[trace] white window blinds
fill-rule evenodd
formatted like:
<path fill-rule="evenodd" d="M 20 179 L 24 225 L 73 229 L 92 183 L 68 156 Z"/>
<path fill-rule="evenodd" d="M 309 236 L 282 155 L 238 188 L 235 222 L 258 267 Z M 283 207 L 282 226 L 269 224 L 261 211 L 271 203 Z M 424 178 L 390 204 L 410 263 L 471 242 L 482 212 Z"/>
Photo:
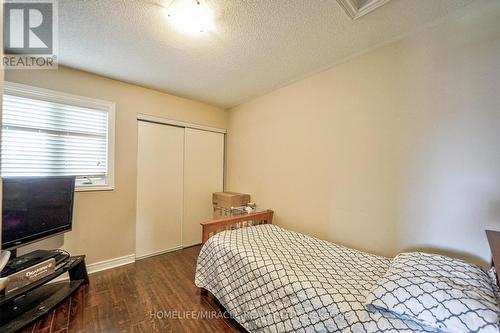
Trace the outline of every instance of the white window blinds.
<path fill-rule="evenodd" d="M 73 175 L 78 177 L 77 185 L 105 185 L 110 173 L 109 166 L 109 127 L 110 115 L 107 111 L 22 96 L 11 95 L 6 92 L 3 98 L 1 159 L 1 176 L 46 176 Z"/>

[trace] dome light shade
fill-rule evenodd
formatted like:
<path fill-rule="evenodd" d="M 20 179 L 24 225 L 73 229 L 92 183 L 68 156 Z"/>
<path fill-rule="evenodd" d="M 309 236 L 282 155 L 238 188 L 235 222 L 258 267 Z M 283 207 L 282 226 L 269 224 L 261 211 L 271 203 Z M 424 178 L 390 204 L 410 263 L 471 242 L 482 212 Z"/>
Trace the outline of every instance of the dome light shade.
<path fill-rule="evenodd" d="M 205 4 L 203 4 L 196 0 L 174 0 L 168 8 L 166 8 L 168 19 L 171 23 L 178 31 L 191 35 L 197 35 L 213 31 L 214 27 L 214 18 L 213 11 Z"/>

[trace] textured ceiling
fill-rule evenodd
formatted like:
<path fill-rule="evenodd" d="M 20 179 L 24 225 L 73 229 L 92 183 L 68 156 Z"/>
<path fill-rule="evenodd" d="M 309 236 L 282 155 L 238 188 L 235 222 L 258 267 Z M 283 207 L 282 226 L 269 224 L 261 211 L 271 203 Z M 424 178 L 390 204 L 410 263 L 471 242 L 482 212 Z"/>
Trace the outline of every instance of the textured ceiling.
<path fill-rule="evenodd" d="M 409 33 L 475 0 L 394 0 L 373 12 L 355 21 L 350 19 L 339 4 L 334 0 L 205 0 L 214 9 L 216 17 L 216 31 L 197 37 L 179 34 L 165 19 L 159 6 L 154 4 L 155 0 L 59 0 L 59 61 L 64 65 L 228 108 L 333 65 L 349 57 Z"/>

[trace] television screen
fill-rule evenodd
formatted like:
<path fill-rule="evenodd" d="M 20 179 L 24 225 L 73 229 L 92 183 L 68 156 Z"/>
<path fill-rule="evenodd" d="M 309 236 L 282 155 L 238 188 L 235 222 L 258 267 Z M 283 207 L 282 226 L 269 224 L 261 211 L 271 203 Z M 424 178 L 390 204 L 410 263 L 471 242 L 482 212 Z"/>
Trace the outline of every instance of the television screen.
<path fill-rule="evenodd" d="M 75 177 L 16 177 L 3 179 L 2 234 L 2 248 L 10 249 L 65 231 L 71 230 Z"/>

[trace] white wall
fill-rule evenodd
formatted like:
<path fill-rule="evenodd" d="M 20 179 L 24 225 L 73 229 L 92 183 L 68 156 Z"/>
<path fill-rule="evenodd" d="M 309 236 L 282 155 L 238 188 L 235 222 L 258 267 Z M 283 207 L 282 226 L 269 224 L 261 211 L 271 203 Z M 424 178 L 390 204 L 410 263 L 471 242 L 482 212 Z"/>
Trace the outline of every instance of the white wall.
<path fill-rule="evenodd" d="M 478 0 L 473 4 L 403 40 L 390 44 L 321 73 L 246 103 L 230 111 L 229 116 L 227 189 L 251 193 L 258 204 L 275 210 L 278 225 L 379 254 L 392 255 L 404 249 L 417 248 L 446 253 L 484 263 L 489 261 L 489 250 L 484 233 L 485 228 L 500 229 L 500 1 Z"/>

